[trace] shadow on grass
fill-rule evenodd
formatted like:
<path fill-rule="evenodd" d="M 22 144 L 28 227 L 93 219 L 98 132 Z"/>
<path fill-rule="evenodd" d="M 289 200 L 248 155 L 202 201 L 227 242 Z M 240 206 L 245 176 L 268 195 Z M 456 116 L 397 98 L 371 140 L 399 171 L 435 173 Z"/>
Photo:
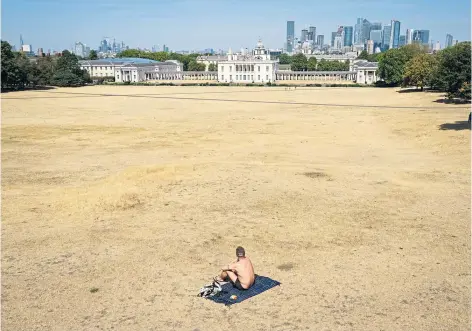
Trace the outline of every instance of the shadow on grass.
<path fill-rule="evenodd" d="M 453 123 L 445 123 L 440 125 L 439 128 L 441 130 L 454 130 L 458 131 L 463 130 L 470 130 L 471 128 L 471 126 L 469 122 L 467 121 L 457 121 Z"/>
<path fill-rule="evenodd" d="M 36 86 L 38 87 L 30 88 L 16 89 L 6 88 L 1 90 L 1 93 L 7 93 L 23 91 L 38 91 L 51 90 L 56 89 L 56 87 L 50 86 Z"/>
<path fill-rule="evenodd" d="M 427 90 L 423 90 L 414 88 L 408 88 L 406 89 L 401 89 L 396 92 L 401 93 L 412 93 L 427 92 Z"/>
<path fill-rule="evenodd" d="M 465 100 L 461 99 L 453 99 L 441 98 L 434 101 L 435 103 L 450 104 L 470 104 L 470 101 Z"/>

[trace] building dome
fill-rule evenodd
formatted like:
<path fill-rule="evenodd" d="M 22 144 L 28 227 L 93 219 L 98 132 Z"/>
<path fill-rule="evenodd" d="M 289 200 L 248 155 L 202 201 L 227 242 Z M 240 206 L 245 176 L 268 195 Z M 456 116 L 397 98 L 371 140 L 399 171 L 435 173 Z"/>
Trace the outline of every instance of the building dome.
<path fill-rule="evenodd" d="M 264 46 L 261 40 L 262 39 L 259 39 L 257 44 L 257 48 L 264 48 Z"/>

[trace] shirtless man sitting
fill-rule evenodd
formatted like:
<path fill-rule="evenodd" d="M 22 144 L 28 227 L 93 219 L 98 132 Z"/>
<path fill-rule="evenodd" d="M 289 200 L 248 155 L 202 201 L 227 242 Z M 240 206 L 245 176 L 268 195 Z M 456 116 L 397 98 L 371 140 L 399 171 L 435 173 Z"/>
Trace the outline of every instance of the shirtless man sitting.
<path fill-rule="evenodd" d="M 245 256 L 245 252 L 244 248 L 239 246 L 236 250 L 237 261 L 221 268 L 220 280 L 227 281 L 231 281 L 234 286 L 240 290 L 246 290 L 250 288 L 254 283 L 255 277 L 253 266 L 251 260 Z"/>

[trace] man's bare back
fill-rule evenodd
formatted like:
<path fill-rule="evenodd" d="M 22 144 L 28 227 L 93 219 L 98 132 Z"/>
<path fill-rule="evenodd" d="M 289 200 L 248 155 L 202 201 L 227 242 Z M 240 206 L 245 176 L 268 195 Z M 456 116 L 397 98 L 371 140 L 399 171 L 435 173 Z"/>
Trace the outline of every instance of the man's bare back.
<path fill-rule="evenodd" d="M 241 247 L 237 247 L 237 254 L 238 260 L 233 263 L 223 267 L 220 277 L 223 281 L 228 277 L 236 288 L 243 289 L 249 289 L 253 285 L 255 278 L 254 269 L 251 261 L 249 257 L 245 256 L 245 250 Z"/>

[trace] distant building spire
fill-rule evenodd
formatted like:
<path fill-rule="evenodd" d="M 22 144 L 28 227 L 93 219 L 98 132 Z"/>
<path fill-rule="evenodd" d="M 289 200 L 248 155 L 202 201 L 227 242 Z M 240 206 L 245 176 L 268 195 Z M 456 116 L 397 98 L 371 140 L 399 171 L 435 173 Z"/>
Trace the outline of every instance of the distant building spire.
<path fill-rule="evenodd" d="M 23 46 L 24 44 L 23 39 L 21 33 L 20 35 L 20 46 Z"/>

